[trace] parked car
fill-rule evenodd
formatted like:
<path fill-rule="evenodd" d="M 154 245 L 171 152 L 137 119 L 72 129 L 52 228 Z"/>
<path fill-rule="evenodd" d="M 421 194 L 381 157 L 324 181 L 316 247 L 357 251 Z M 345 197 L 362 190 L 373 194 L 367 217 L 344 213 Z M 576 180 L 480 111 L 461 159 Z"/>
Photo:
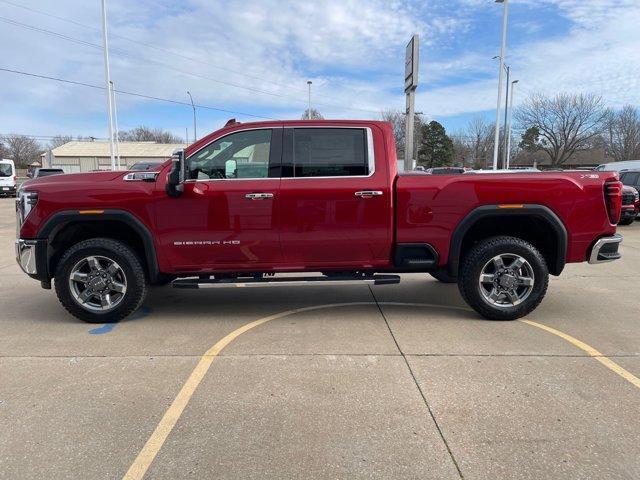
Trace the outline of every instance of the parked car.
<path fill-rule="evenodd" d="M 620 180 L 624 185 L 634 187 L 635 189 L 640 191 L 640 169 L 635 170 L 626 170 L 620 173 Z"/>
<path fill-rule="evenodd" d="M 521 167 L 523 168 L 511 169 L 496 169 L 498 170 L 489 169 L 467 170 L 462 173 L 466 174 L 496 174 L 519 173 L 531 173 L 540 172 L 540 170 L 536 168 L 530 167 Z"/>
<path fill-rule="evenodd" d="M 128 169 L 131 171 L 155 171 L 160 169 L 164 162 L 158 161 L 156 162 L 142 161 L 134 164 Z"/>
<path fill-rule="evenodd" d="M 633 223 L 637 216 L 640 203 L 638 190 L 630 186 L 623 186 L 621 218 L 620 217 L 619 225 L 629 225 Z"/>
<path fill-rule="evenodd" d="M 0 159 L 0 195 L 7 196 L 16 196 L 17 188 L 17 179 L 15 167 L 13 160 L 7 159 Z"/>
<path fill-rule="evenodd" d="M 612 162 L 600 165 L 595 168 L 596 171 L 615 171 L 620 172 L 624 170 L 636 170 L 640 169 L 640 160 L 630 160 L 627 161 Z"/>
<path fill-rule="evenodd" d="M 64 170 L 60 168 L 35 168 L 28 176 L 33 179 L 38 178 L 54 175 L 64 174 Z"/>
<path fill-rule="evenodd" d="M 559 275 L 567 262 L 601 263 L 621 258 L 617 248 L 623 238 L 615 232 L 620 217 L 622 186 L 616 173 L 553 172 L 455 175 L 398 174 L 392 125 L 386 121 L 306 120 L 230 124 L 178 152 L 156 172 L 111 172 L 52 176 L 31 181 L 20 190 L 17 205 L 17 259 L 22 269 L 48 289 L 54 284 L 59 301 L 73 315 L 88 322 L 116 322 L 136 310 L 144 300 L 148 284 L 171 282 L 177 288 L 203 288 L 233 286 L 316 284 L 355 282 L 382 285 L 400 282 L 399 272 L 426 272 L 445 282 L 456 282 L 464 300 L 483 317 L 506 321 L 524 316 L 536 308 L 547 292 L 549 274 Z M 298 277 L 272 275 L 281 272 L 302 272 Z M 323 272 L 324 276 L 307 276 L 306 272 Z"/>

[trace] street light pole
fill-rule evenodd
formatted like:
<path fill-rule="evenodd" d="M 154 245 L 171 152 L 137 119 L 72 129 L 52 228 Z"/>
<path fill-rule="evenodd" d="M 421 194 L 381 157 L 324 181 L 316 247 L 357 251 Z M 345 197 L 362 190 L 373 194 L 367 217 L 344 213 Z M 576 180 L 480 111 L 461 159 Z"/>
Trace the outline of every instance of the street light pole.
<path fill-rule="evenodd" d="M 507 153 L 506 160 L 506 169 L 510 168 L 510 154 L 511 140 L 512 118 L 513 101 L 515 86 L 520 80 L 515 80 L 511 82 L 511 91 L 509 103 L 508 128 L 507 126 L 507 144 L 506 149 Z"/>
<path fill-rule="evenodd" d="M 308 110 L 307 119 L 310 120 L 311 120 L 311 89 L 312 81 L 308 80 L 310 81 L 307 81 L 308 89 Z"/>
<path fill-rule="evenodd" d="M 499 134 L 500 134 L 500 112 L 502 97 L 503 70 L 504 66 L 504 61 L 506 50 L 507 24 L 508 22 L 508 0 L 495 0 L 496 3 L 503 3 L 502 37 L 499 69 L 498 92 L 494 140 L 493 169 L 496 170 L 498 166 Z"/>
<path fill-rule="evenodd" d="M 190 92 L 188 90 L 187 93 L 189 95 L 192 106 L 193 111 L 193 115 L 194 135 L 194 144 L 197 139 L 196 119 L 196 111 L 192 96 Z"/>
<path fill-rule="evenodd" d="M 510 83 L 510 66 L 505 66 L 506 74 L 506 88 L 505 97 L 504 118 L 503 153 L 502 168 L 507 168 L 507 150 L 506 152 L 507 144 L 507 139 L 508 117 L 509 91 Z"/>
<path fill-rule="evenodd" d="M 114 150 L 114 129 L 112 111 L 112 98 L 108 48 L 107 27 L 106 0 L 102 0 L 102 13 L 103 47 L 105 78 L 105 83 L 107 96 L 108 116 L 108 125 L 110 144 L 110 148 L 111 170 L 116 170 Z"/>
<path fill-rule="evenodd" d="M 119 151 L 119 133 L 118 122 L 117 107 L 115 87 L 114 82 L 110 80 L 110 84 L 112 99 L 113 110 L 114 126 L 115 151 L 117 170 L 121 170 L 121 163 Z"/>

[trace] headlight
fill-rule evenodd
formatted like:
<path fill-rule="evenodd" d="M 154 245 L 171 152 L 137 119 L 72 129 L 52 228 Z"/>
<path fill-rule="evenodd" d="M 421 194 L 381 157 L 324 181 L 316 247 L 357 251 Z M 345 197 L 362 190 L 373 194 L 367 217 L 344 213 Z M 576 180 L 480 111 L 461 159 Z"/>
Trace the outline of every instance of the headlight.
<path fill-rule="evenodd" d="M 37 203 L 38 199 L 38 193 L 33 191 L 25 191 L 21 189 L 18 192 L 18 197 L 16 201 L 16 205 L 17 225 L 18 229 L 22 226 L 24 222 L 28 215 Z"/>

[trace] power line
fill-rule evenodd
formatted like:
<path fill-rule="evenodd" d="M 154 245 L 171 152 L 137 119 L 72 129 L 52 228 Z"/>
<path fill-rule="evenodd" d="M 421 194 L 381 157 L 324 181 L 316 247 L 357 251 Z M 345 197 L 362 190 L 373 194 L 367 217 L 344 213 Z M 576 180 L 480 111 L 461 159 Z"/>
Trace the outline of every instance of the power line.
<path fill-rule="evenodd" d="M 171 50 L 160 47 L 113 33 L 111 33 L 111 36 L 144 46 L 148 48 L 180 57 L 190 61 L 205 64 L 217 69 L 255 80 L 266 82 L 274 85 L 283 87 L 305 93 L 306 90 L 266 79 L 262 77 L 251 75 L 211 63 L 198 58 L 178 53 Z M 0 0 L 0 2 L 49 17 L 89 29 L 99 31 L 99 28 L 89 25 L 64 17 L 56 15 L 40 10 L 11 2 L 7 0 Z M 326 96 L 318 94 L 316 96 Z"/>
<path fill-rule="evenodd" d="M 210 63 L 200 59 L 178 53 L 173 51 L 115 34 L 111 34 L 112 36 L 156 50 L 183 58 L 187 60 L 211 66 L 211 67 L 256 80 L 269 83 L 292 90 L 307 91 L 298 88 L 265 79 L 261 77 L 250 75 Z M 205 79 L 214 82 L 258 93 L 290 99 L 300 103 L 306 103 L 306 101 L 286 95 L 264 90 L 248 87 L 244 85 L 212 78 L 179 69 L 170 65 L 143 57 L 137 56 L 144 60 L 185 74 Z M 51 34 L 59 38 L 100 49 L 101 46 L 62 34 L 1 17 L 0 20 L 35 31 L 46 34 Z M 98 28 L 69 19 L 11 2 L 7 0 L 0 0 L 1 2 L 62 21 L 94 30 L 99 30 Z M 371 113 L 380 113 L 377 111 L 355 107 L 350 107 L 334 104 L 316 102 L 316 105 L 333 108 Z M 112 49 L 125 56 L 132 56 L 130 52 Z M 317 96 L 332 99 L 328 95 L 317 94 Z"/>
<path fill-rule="evenodd" d="M 106 87 L 98 85 L 50 76 L 0 67 L 0 71 L 37 78 L 44 79 L 102 90 L 106 90 Z M 180 105 L 192 106 L 191 104 L 186 102 L 148 95 L 137 92 L 132 92 L 115 89 L 114 91 L 120 94 L 170 103 Z M 195 104 L 196 107 L 206 109 L 256 118 L 271 120 L 279 120 L 275 118 L 235 111 L 199 104 Z"/>

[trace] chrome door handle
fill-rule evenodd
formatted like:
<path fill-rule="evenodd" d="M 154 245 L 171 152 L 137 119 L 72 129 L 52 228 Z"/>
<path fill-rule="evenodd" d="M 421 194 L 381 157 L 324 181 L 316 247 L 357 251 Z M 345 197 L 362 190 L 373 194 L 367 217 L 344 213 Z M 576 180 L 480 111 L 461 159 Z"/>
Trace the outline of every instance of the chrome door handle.
<path fill-rule="evenodd" d="M 249 193 L 244 195 L 246 199 L 255 200 L 270 199 L 274 197 L 274 193 Z"/>
<path fill-rule="evenodd" d="M 365 198 L 373 197 L 378 196 L 382 196 L 384 192 L 380 191 L 369 190 L 365 190 L 363 191 L 359 191 L 355 192 L 355 196 Z"/>

